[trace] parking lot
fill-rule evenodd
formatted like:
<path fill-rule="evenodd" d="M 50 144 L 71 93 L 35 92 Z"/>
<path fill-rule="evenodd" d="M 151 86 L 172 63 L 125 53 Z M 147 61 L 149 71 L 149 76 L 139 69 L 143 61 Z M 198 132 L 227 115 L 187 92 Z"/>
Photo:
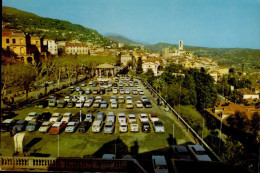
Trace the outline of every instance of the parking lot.
<path fill-rule="evenodd" d="M 64 108 L 51 107 L 41 108 L 36 108 L 35 106 L 24 108 L 15 112 L 18 114 L 15 119 L 23 119 L 31 112 L 35 112 L 42 113 L 47 111 L 53 114 L 54 112 L 63 113 L 70 112 L 74 115 L 81 111 L 85 114 L 89 112 L 93 113 L 95 117 L 100 110 L 106 114 L 113 111 L 116 116 L 115 131 L 111 134 L 104 134 L 103 130 L 98 133 L 93 133 L 90 127 L 86 133 L 75 132 L 71 133 L 62 132 L 58 135 L 51 135 L 48 133 L 42 133 L 38 131 L 30 132 L 24 131 L 25 135 L 24 145 L 25 147 L 25 155 L 29 155 L 32 153 L 39 153 L 48 156 L 73 157 L 82 157 L 85 155 L 94 155 L 101 152 L 112 153 L 121 151 L 123 143 L 125 147 L 124 150 L 127 149 L 130 153 L 134 147 L 137 148 L 137 153 L 142 153 L 165 148 L 169 146 L 169 142 L 172 138 L 173 130 L 173 123 L 174 125 L 174 135 L 177 145 L 185 144 L 190 142 L 195 143 L 193 137 L 183 128 L 172 114 L 164 111 L 163 107 L 157 106 L 156 100 L 142 84 L 140 80 L 134 79 L 134 80 L 138 81 L 138 86 L 144 91 L 144 95 L 150 100 L 152 104 L 152 108 L 137 108 L 135 103 L 143 95 L 133 95 L 132 90 L 137 88 L 136 86 L 130 87 L 123 87 L 124 90 L 129 89 L 131 94 L 113 94 L 113 90 L 102 95 L 103 100 L 107 101 L 109 104 L 107 108 L 93 108 L 93 105 L 89 108 L 76 108 L 75 106 L 71 108 L 64 107 Z M 146 113 L 147 115 L 155 112 L 163 123 L 165 128 L 165 133 L 155 133 L 151 122 L 150 120 L 151 132 L 149 133 L 144 133 L 141 129 L 141 124 L 138 115 L 141 113 Z M 128 132 L 124 133 L 120 133 L 117 118 L 118 113 L 123 113 L 127 116 L 130 114 L 135 114 L 139 128 L 139 132 L 135 133 L 130 132 L 128 122 Z M 12 156 L 14 152 L 14 146 L 13 137 L 11 137 L 9 132 L 1 132 L 1 154 L 4 156 Z M 120 106 L 115 109 L 111 109 L 110 104 L 110 97 L 114 95 L 118 97 L 123 95 L 124 97 L 131 96 L 134 104 L 134 109 L 126 109 L 126 103 L 118 105 Z M 58 100 L 63 100 L 67 94 L 69 87 L 56 93 Z M 87 88 L 94 89 L 99 89 L 99 86 L 95 87 L 88 84 L 90 80 L 86 81 L 87 86 L 80 88 L 85 92 Z M 101 149 L 108 145 L 106 144 L 114 144 L 113 148 Z M 97 97 L 100 94 L 94 95 L 93 94 L 87 95 L 85 93 L 81 95 Z M 76 91 L 70 94 L 71 96 L 80 95 Z M 75 88 L 81 84 L 79 84 L 74 86 Z M 119 140 L 122 144 L 117 144 Z"/>

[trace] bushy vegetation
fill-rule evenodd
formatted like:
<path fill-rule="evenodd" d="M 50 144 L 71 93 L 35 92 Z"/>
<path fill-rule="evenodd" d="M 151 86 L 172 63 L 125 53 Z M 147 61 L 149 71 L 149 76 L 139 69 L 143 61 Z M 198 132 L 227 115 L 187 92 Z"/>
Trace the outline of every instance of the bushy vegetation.
<path fill-rule="evenodd" d="M 9 7 L 2 7 L 2 20 L 6 26 L 10 28 L 19 29 L 27 33 L 34 34 L 45 37 L 50 39 L 59 40 L 71 40 L 76 39 L 83 42 L 90 42 L 95 44 L 104 45 L 110 45 L 111 41 L 100 34 L 95 30 L 87 28 L 77 24 L 73 24 L 67 21 L 41 17 L 31 13 L 26 12 Z"/>

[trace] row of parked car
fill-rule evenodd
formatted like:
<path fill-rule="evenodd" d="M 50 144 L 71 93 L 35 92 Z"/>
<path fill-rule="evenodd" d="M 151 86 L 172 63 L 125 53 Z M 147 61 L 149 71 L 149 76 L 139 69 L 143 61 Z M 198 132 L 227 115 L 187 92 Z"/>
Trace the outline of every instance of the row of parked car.
<path fill-rule="evenodd" d="M 65 132 L 71 133 L 77 130 L 80 132 L 86 132 L 92 124 L 92 132 L 101 132 L 104 125 L 104 133 L 110 134 L 114 132 L 117 119 L 119 126 L 119 132 L 128 132 L 128 126 L 127 121 L 129 124 L 131 132 L 139 132 L 139 126 L 137 122 L 136 116 L 133 114 L 129 114 L 127 118 L 124 113 L 119 113 L 117 117 L 113 112 L 109 112 L 107 116 L 104 112 L 98 112 L 96 117 L 91 113 L 83 114 L 85 113 L 78 113 L 73 116 L 72 117 L 72 113 L 68 112 L 63 114 L 59 113 L 53 113 L 45 112 L 41 114 L 36 112 L 30 112 L 27 117 L 23 120 L 19 120 L 9 119 L 4 120 L 1 125 L 1 131 L 8 131 L 12 130 L 16 132 L 24 131 L 25 130 L 30 132 L 38 130 L 41 132 L 48 132 L 51 134 L 58 134 L 65 129 Z M 149 114 L 141 113 L 138 117 L 142 125 L 141 126 L 143 132 L 150 132 L 150 128 L 149 119 L 154 127 L 154 132 L 163 133 L 164 129 L 163 123 L 159 120 L 156 114 Z"/>

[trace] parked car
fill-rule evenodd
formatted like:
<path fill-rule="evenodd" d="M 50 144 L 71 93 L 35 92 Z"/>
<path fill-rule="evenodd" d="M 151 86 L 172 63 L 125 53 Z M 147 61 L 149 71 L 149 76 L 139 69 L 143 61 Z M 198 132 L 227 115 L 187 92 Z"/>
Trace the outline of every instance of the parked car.
<path fill-rule="evenodd" d="M 126 99 L 127 100 L 128 100 L 132 101 L 132 97 L 131 96 L 127 96 Z"/>
<path fill-rule="evenodd" d="M 137 122 L 135 121 L 134 121 L 130 123 L 130 131 L 133 132 L 139 132 L 139 126 Z"/>
<path fill-rule="evenodd" d="M 185 160 L 191 160 L 191 157 L 189 152 L 187 148 L 185 147 L 187 146 L 179 146 L 175 145 L 174 147 L 173 145 L 173 151 L 175 158 Z"/>
<path fill-rule="evenodd" d="M 101 103 L 100 102 L 96 100 L 93 104 L 94 109 L 95 108 L 99 108 Z"/>
<path fill-rule="evenodd" d="M 103 95 L 104 93 L 105 95 L 105 89 L 100 89 L 99 94 Z"/>
<path fill-rule="evenodd" d="M 58 134 L 62 132 L 65 128 L 66 127 L 66 123 L 59 122 L 55 122 L 52 126 L 50 130 L 49 131 L 50 134 Z"/>
<path fill-rule="evenodd" d="M 36 105 L 35 107 L 38 108 L 44 108 L 48 106 L 48 101 L 46 100 L 42 100 L 44 101 L 39 101 Z"/>
<path fill-rule="evenodd" d="M 76 108 L 82 108 L 84 104 L 85 103 L 79 100 L 76 102 Z"/>
<path fill-rule="evenodd" d="M 133 109 L 134 108 L 132 100 L 127 100 L 126 104 L 126 108 L 129 109 Z"/>
<path fill-rule="evenodd" d="M 154 171 L 156 173 L 167 173 L 169 172 L 168 169 L 167 163 L 165 157 L 166 156 L 160 155 L 152 155 L 152 160 Z"/>
<path fill-rule="evenodd" d="M 113 122 L 106 122 L 105 126 L 104 127 L 104 133 L 107 134 L 112 134 L 114 132 L 115 126 Z"/>
<path fill-rule="evenodd" d="M 158 121 L 159 121 L 159 119 L 157 115 L 158 114 L 152 113 L 150 114 L 148 114 L 148 116 L 151 122 Z"/>
<path fill-rule="evenodd" d="M 101 102 L 103 100 L 102 96 L 97 96 L 95 99 L 95 101 Z"/>
<path fill-rule="evenodd" d="M 77 102 L 79 98 L 77 95 L 73 95 L 75 96 L 72 96 L 72 100 L 73 102 Z"/>
<path fill-rule="evenodd" d="M 1 127 L 1 132 L 9 132 L 11 129 L 12 131 L 12 129 L 16 122 L 16 120 L 12 119 L 5 119 L 5 120 L 1 122 L 0 129 Z"/>
<path fill-rule="evenodd" d="M 91 94 L 91 89 L 87 88 L 85 92 L 87 95 Z"/>
<path fill-rule="evenodd" d="M 85 81 L 84 83 L 83 81 L 81 84 L 81 87 L 85 87 L 86 85 Z"/>
<path fill-rule="evenodd" d="M 84 120 L 86 116 L 86 114 L 78 112 L 79 113 L 77 113 L 73 116 L 71 117 L 70 121 L 73 122 L 79 122 Z"/>
<path fill-rule="evenodd" d="M 118 94 L 118 89 L 117 88 L 113 88 L 113 94 Z"/>
<path fill-rule="evenodd" d="M 69 90 L 72 94 L 75 90 L 74 86 L 70 86 Z"/>
<path fill-rule="evenodd" d="M 115 123 L 115 114 L 113 112 L 109 112 L 107 116 L 107 122 L 111 122 Z"/>
<path fill-rule="evenodd" d="M 93 94 L 96 95 L 98 94 L 98 90 L 97 89 L 93 89 Z"/>
<path fill-rule="evenodd" d="M 189 145 L 187 146 L 189 150 L 195 159 L 199 161 L 212 161 L 211 159 L 206 152 L 206 150 L 200 145 Z"/>
<path fill-rule="evenodd" d="M 124 94 L 125 93 L 124 89 L 120 89 L 120 94 Z"/>
<path fill-rule="evenodd" d="M 97 132 L 101 132 L 102 127 L 103 125 L 103 121 L 101 120 L 95 120 L 93 123 L 92 128 L 92 132 L 96 133 Z"/>
<path fill-rule="evenodd" d="M 139 113 L 139 118 L 140 122 L 148 122 L 148 120 L 149 122 L 148 117 L 146 113 L 141 113 L 140 115 Z"/>
<path fill-rule="evenodd" d="M 74 107 L 75 103 L 73 101 L 69 101 L 67 104 L 67 108 L 71 108 Z"/>
<path fill-rule="evenodd" d="M 101 101 L 100 108 L 107 108 L 108 106 L 108 102 L 106 101 Z"/>
<path fill-rule="evenodd" d="M 79 122 L 78 127 L 78 132 L 84 133 L 87 132 L 88 129 L 90 128 L 91 124 L 90 122 Z"/>
<path fill-rule="evenodd" d="M 143 103 L 139 100 L 137 101 L 136 102 L 136 107 L 139 108 L 143 108 Z"/>
<path fill-rule="evenodd" d="M 65 103 L 67 103 L 63 100 L 57 100 L 57 107 L 60 108 L 64 108 L 65 107 Z"/>
<path fill-rule="evenodd" d="M 118 103 L 121 104 L 125 103 L 125 100 L 123 96 L 119 96 Z"/>
<path fill-rule="evenodd" d="M 155 134 L 156 133 L 164 133 L 165 131 L 165 129 L 163 123 L 160 121 L 153 121 L 153 126 Z"/>
<path fill-rule="evenodd" d="M 48 106 L 51 107 L 55 107 L 56 105 L 56 101 L 57 103 L 56 97 L 52 97 L 48 99 Z"/>
<path fill-rule="evenodd" d="M 70 96 L 65 96 L 64 101 L 68 102 L 72 100 L 72 97 Z"/>
<path fill-rule="evenodd" d="M 15 125 L 13 127 L 13 131 L 18 132 L 24 131 L 28 122 L 24 120 L 20 120 L 18 121 L 17 121 Z"/>
<path fill-rule="evenodd" d="M 117 109 L 118 107 L 117 101 L 112 101 L 111 104 L 111 108 L 113 109 Z"/>
<path fill-rule="evenodd" d="M 149 133 L 151 129 L 150 130 L 150 126 L 149 122 L 145 121 L 146 122 L 142 122 L 142 132 L 144 132 Z"/>
<path fill-rule="evenodd" d="M 148 100 L 147 100 L 143 102 L 144 106 L 146 107 L 144 108 L 152 108 L 152 105 L 150 101 Z"/>
<path fill-rule="evenodd" d="M 92 85 L 93 83 L 93 81 L 89 81 L 89 85 Z"/>
<path fill-rule="evenodd" d="M 31 132 L 35 131 L 40 125 L 39 122 L 35 121 L 29 121 L 26 127 L 26 131 Z"/>
<path fill-rule="evenodd" d="M 50 129 L 52 125 L 49 121 L 44 121 L 40 127 L 39 130 L 39 132 L 48 132 L 49 128 Z"/>
<path fill-rule="evenodd" d="M 84 104 L 84 107 L 91 107 L 94 101 L 94 99 L 90 99 L 90 98 L 86 100 Z"/>
<path fill-rule="evenodd" d="M 41 114 L 40 115 L 38 118 L 39 123 L 40 122 L 49 121 L 50 117 L 51 119 L 52 114 L 49 112 L 44 112 Z"/>
<path fill-rule="evenodd" d="M 136 122 L 137 122 L 136 117 L 134 114 L 129 114 L 128 117 L 128 121 L 129 123 Z"/>
<path fill-rule="evenodd" d="M 65 129 L 65 132 L 70 133 L 71 133 L 75 132 L 78 124 L 78 122 L 72 122 L 72 121 L 68 123 Z"/>
<path fill-rule="evenodd" d="M 141 96 L 141 101 L 143 102 L 148 100 L 149 99 L 145 96 Z"/>
<path fill-rule="evenodd" d="M 63 114 L 63 119 L 62 117 L 61 122 L 68 123 L 72 115 L 72 113 L 71 112 L 67 112 Z"/>
<path fill-rule="evenodd" d="M 49 121 L 53 123 L 60 121 L 62 118 L 62 114 L 60 113 L 54 113 L 51 117 Z"/>
<path fill-rule="evenodd" d="M 81 87 L 79 86 L 77 87 L 76 88 L 76 92 L 79 92 L 81 89 Z"/>
<path fill-rule="evenodd" d="M 138 91 L 135 89 L 133 89 L 132 92 L 133 95 L 138 95 Z"/>
<path fill-rule="evenodd" d="M 30 112 L 26 118 L 24 119 L 27 121 L 37 121 L 40 115 L 40 113 L 34 112 Z"/>
<path fill-rule="evenodd" d="M 128 131 L 128 127 L 126 122 L 121 122 L 119 125 L 119 130 L 122 134 L 123 133 Z"/>
<path fill-rule="evenodd" d="M 92 123 L 94 118 L 92 113 L 88 113 L 87 112 L 86 117 L 84 120 L 85 122 L 89 122 Z"/>
<path fill-rule="evenodd" d="M 115 96 L 111 96 L 110 101 L 110 103 L 114 101 L 117 101 L 117 97 Z"/>
<path fill-rule="evenodd" d="M 119 124 L 123 122 L 127 123 L 125 122 L 127 122 L 125 113 L 119 113 L 118 116 L 118 120 Z"/>
<path fill-rule="evenodd" d="M 97 115 L 96 120 L 100 120 L 104 121 L 105 119 L 105 113 L 103 112 L 98 112 Z"/>

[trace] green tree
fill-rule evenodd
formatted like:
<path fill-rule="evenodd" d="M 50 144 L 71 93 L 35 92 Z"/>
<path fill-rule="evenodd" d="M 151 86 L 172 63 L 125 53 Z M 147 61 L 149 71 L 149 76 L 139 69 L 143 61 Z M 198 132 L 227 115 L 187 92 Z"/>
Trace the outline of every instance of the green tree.
<path fill-rule="evenodd" d="M 146 73 L 145 72 L 145 77 L 146 79 L 149 84 L 153 84 L 154 79 L 155 79 L 153 70 L 149 68 L 148 69 Z"/>
<path fill-rule="evenodd" d="M 136 73 L 139 74 L 143 73 L 142 63 L 142 59 L 143 58 L 139 57 L 137 63 Z"/>
<path fill-rule="evenodd" d="M 236 111 L 235 114 L 229 116 L 226 121 L 227 121 L 227 122 L 231 127 L 242 130 L 243 131 L 249 133 L 251 129 L 250 125 L 251 125 L 250 121 L 247 116 L 245 112 Z"/>
<path fill-rule="evenodd" d="M 196 105 L 197 103 L 197 97 L 196 90 L 196 86 L 195 82 L 193 78 L 190 74 L 186 74 L 182 84 L 182 87 L 185 88 L 181 90 L 183 90 L 183 96 L 186 88 L 187 92 L 184 94 L 187 95 L 189 101 L 185 104 L 189 104 Z"/>

